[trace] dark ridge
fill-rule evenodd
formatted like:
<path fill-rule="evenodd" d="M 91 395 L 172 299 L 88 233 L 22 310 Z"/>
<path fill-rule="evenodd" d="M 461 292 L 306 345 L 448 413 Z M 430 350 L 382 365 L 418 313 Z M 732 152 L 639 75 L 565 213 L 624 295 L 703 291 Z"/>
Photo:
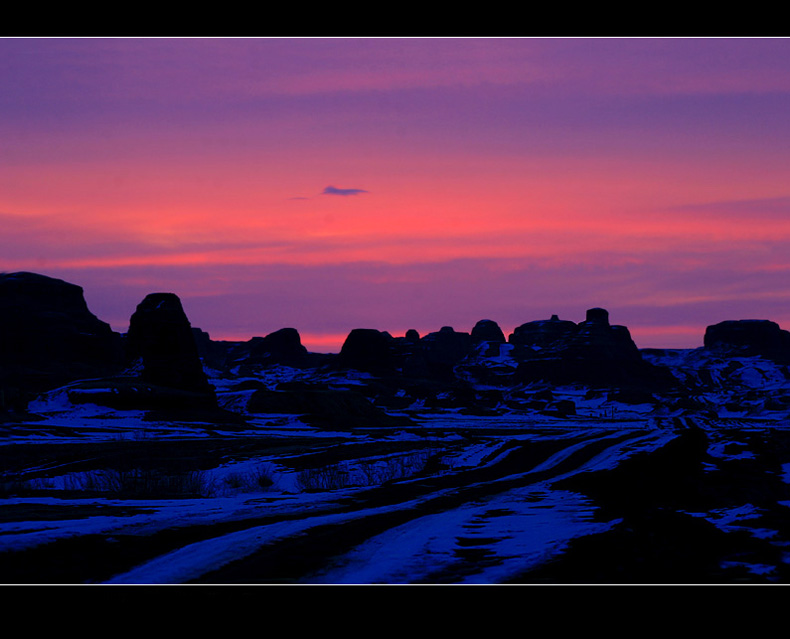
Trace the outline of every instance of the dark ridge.
<path fill-rule="evenodd" d="M 495 320 L 481 319 L 466 333 L 448 325 L 422 336 L 411 328 L 402 338 L 374 328 L 353 328 L 338 354 L 311 354 L 302 343 L 297 328 L 287 327 L 244 342 L 215 341 L 207 332 L 191 326 L 178 296 L 171 292 L 147 294 L 131 316 L 128 333 L 122 337 L 89 311 L 80 286 L 40 274 L 21 272 L 0 275 L 0 377 L 4 406 L 24 405 L 27 395 L 88 378 L 112 377 L 127 367 L 121 386 L 139 382 L 161 389 L 214 396 L 202 366 L 222 371 L 283 365 L 299 368 L 346 368 L 369 372 L 383 379 L 423 380 L 460 389 L 468 378 L 503 384 L 542 382 L 557 384 L 575 383 L 624 388 L 640 397 L 679 383 L 665 367 L 651 363 L 663 349 L 638 349 L 626 326 L 611 324 L 608 310 L 598 307 L 588 309 L 584 321 L 576 323 L 552 315 L 549 319 L 528 321 L 516 327 L 507 339 Z M 769 320 L 730 320 L 706 327 L 703 349 L 720 357 L 761 356 L 782 364 L 790 363 L 790 333 Z M 507 356 L 511 369 L 492 367 L 490 359 Z M 118 390 L 125 398 L 135 393 Z"/>

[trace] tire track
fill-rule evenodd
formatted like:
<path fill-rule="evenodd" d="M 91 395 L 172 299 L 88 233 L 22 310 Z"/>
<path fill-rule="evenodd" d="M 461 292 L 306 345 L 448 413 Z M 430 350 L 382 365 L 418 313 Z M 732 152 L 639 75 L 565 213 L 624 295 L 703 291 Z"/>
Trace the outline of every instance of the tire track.
<path fill-rule="evenodd" d="M 667 436 L 665 431 L 618 432 L 575 442 L 550 455 L 527 471 L 512 473 L 504 459 L 490 468 L 463 471 L 455 474 L 395 482 L 388 486 L 368 491 L 365 502 L 358 503 L 354 510 L 317 515 L 308 515 L 303 518 L 257 526 L 197 542 L 152 560 L 112 579 L 105 583 L 267 583 L 272 573 L 270 565 L 287 560 L 289 548 L 299 547 L 301 564 L 287 579 L 298 581 L 337 557 L 389 530 L 426 517 L 455 510 L 474 500 L 482 500 L 506 491 L 560 478 L 586 470 L 591 471 L 608 464 L 625 450 L 643 450 L 660 445 Z M 386 498 L 374 505 L 382 492 Z M 472 477 L 478 477 L 480 481 L 468 482 Z M 501 469 L 506 474 L 496 476 Z"/>

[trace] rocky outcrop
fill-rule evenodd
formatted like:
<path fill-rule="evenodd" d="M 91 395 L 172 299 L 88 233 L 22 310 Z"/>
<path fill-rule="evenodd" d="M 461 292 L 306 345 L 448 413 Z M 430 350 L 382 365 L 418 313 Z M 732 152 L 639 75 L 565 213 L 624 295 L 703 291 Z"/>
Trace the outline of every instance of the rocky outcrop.
<path fill-rule="evenodd" d="M 351 331 L 345 340 L 337 359 L 337 363 L 340 367 L 357 369 L 362 371 L 375 372 L 391 371 L 395 365 L 395 358 L 392 350 L 393 338 L 389 333 L 374 329 L 358 328 Z"/>
<path fill-rule="evenodd" d="M 209 333 L 197 327 L 192 327 L 192 332 L 197 348 L 199 356 L 205 365 L 211 368 L 217 369 L 221 369 L 226 366 L 230 350 L 237 343 L 233 342 L 220 341 L 212 340 Z"/>
<path fill-rule="evenodd" d="M 250 347 L 248 362 L 260 364 L 280 364 L 292 366 L 301 366 L 306 362 L 307 354 L 307 349 L 302 345 L 299 333 L 295 328 L 282 328 L 261 338 L 255 338 Z"/>
<path fill-rule="evenodd" d="M 453 367 L 472 351 L 473 343 L 469 333 L 457 332 L 451 327 L 445 326 L 440 331 L 429 333 L 421 338 L 416 330 L 411 329 L 402 337 L 393 337 L 387 332 L 374 329 L 354 329 L 348 335 L 333 365 L 344 368 L 351 368 L 385 376 L 398 375 L 409 378 L 435 378 L 450 379 L 453 374 Z"/>
<path fill-rule="evenodd" d="M 297 368 L 318 367 L 334 357 L 316 353 L 310 353 L 302 343 L 298 331 L 294 328 L 283 328 L 270 333 L 263 337 L 257 336 L 245 341 L 219 341 L 211 340 L 206 332 L 193 328 L 199 354 L 205 364 L 215 369 L 228 371 L 240 367 L 249 374 L 254 374 L 256 368 L 282 365 Z"/>
<path fill-rule="evenodd" d="M 126 352 L 129 360 L 142 360 L 142 380 L 151 384 L 199 393 L 213 393 L 213 388 L 209 383 L 203 370 L 192 328 L 178 296 L 172 293 L 153 293 L 146 296 L 131 317 L 126 340 Z"/>
<path fill-rule="evenodd" d="M 476 323 L 471 332 L 471 340 L 473 344 L 478 344 L 482 342 L 506 343 L 506 340 L 503 332 L 495 321 L 488 319 L 483 319 Z"/>
<path fill-rule="evenodd" d="M 767 320 L 730 320 L 706 327 L 704 338 L 704 347 L 709 350 L 744 356 L 761 356 L 782 364 L 790 364 L 790 332 L 781 329 L 777 323 Z"/>
<path fill-rule="evenodd" d="M 553 346 L 557 342 L 568 338 L 577 332 L 577 324 L 567 320 L 562 320 L 555 314 L 548 320 L 538 320 L 525 323 L 515 328 L 513 333 L 508 338 L 508 342 L 518 347 L 526 347 L 532 349 L 540 349 Z"/>
<path fill-rule="evenodd" d="M 451 326 L 444 326 L 439 331 L 429 333 L 420 340 L 420 352 L 425 363 L 427 374 L 432 377 L 445 378 L 452 376 L 454 367 L 462 360 L 471 353 L 473 347 L 471 335 L 468 333 L 455 331 Z"/>
<path fill-rule="evenodd" d="M 550 320 L 522 325 L 511 334 L 510 342 L 521 347 L 514 355 L 521 360 L 515 377 L 523 382 L 541 380 L 553 383 L 584 383 L 596 386 L 629 385 L 662 385 L 675 382 L 667 372 L 642 360 L 639 350 L 631 337 L 627 327 L 610 324 L 607 310 L 593 307 L 587 311 L 586 320 L 577 324 L 560 321 L 555 314 Z"/>
<path fill-rule="evenodd" d="M 496 322 L 488 319 L 483 319 L 476 323 L 471 332 L 471 340 L 473 347 L 479 355 L 486 357 L 497 357 L 500 353 L 500 345 L 506 343 L 506 339 L 503 332 Z"/>
<path fill-rule="evenodd" d="M 12 386 L 33 391 L 49 389 L 78 379 L 109 374 L 122 366 L 121 337 L 89 311 L 81 287 L 61 280 L 34 273 L 19 272 L 0 275 L 0 385 L 7 389 Z"/>
<path fill-rule="evenodd" d="M 569 341 L 568 355 L 604 361 L 625 362 L 634 362 L 641 361 L 641 356 L 637 347 L 633 340 L 627 327 L 618 325 L 610 325 L 608 311 L 600 308 L 594 308 L 587 311 L 586 320 L 578 324 L 576 332 Z"/>

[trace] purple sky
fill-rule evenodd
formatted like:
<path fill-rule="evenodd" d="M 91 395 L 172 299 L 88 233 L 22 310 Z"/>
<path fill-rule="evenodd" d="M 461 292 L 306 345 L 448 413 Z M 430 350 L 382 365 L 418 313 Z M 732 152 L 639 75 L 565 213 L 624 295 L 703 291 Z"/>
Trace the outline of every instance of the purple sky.
<path fill-rule="evenodd" d="M 246 339 L 292 325 L 312 351 L 336 351 L 351 328 L 369 327 L 401 335 L 410 327 L 424 333 L 449 325 L 468 332 L 478 319 L 495 319 L 507 334 L 523 322 L 552 316 L 581 322 L 588 307 L 606 306 L 612 322 L 627 325 L 639 347 L 697 347 L 707 325 L 727 319 L 764 318 L 790 327 L 790 39 L 567 38 L 319 39 L 40 39 L 2 38 L 0 48 L 0 270 L 41 272 L 82 285 L 91 311 L 123 333 L 137 304 L 151 291 L 178 293 L 193 324 L 219 339 Z"/>

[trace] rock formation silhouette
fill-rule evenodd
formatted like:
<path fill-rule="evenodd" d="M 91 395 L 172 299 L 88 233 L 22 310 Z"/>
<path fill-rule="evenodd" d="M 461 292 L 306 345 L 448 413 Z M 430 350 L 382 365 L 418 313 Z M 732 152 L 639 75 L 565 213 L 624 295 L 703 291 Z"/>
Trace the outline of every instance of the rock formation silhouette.
<path fill-rule="evenodd" d="M 561 320 L 555 315 L 549 320 L 528 323 L 518 327 L 510 337 L 509 342 L 519 347 L 513 354 L 520 362 L 516 377 L 524 382 L 540 380 L 553 383 L 583 383 L 591 385 L 652 385 L 674 384 L 674 379 L 659 368 L 644 361 L 627 328 L 623 326 L 610 324 L 608 311 L 601 308 L 592 308 L 587 311 L 585 321 L 576 324 Z"/>
<path fill-rule="evenodd" d="M 378 378 L 378 400 L 399 407 L 406 401 L 422 401 L 487 413 L 503 401 L 503 388 L 538 382 L 549 384 L 578 384 L 616 389 L 629 397 L 648 398 L 655 390 L 671 388 L 681 394 L 690 392 L 647 352 L 655 349 L 638 349 L 626 326 L 611 324 L 606 308 L 588 308 L 584 322 L 575 323 L 552 315 L 549 319 L 530 321 L 517 326 L 507 338 L 494 320 L 480 319 L 468 333 L 446 326 L 422 336 L 412 328 L 401 338 L 373 328 L 352 329 L 338 354 L 308 353 L 295 328 L 284 328 L 244 342 L 213 341 L 206 332 L 191 326 L 178 296 L 172 292 L 147 294 L 131 316 L 127 335 L 120 335 L 88 310 L 81 287 L 44 275 L 23 272 L 0 275 L 0 410 L 22 406 L 29 395 L 67 384 L 73 401 L 105 402 L 107 406 L 141 408 L 216 407 L 216 396 L 202 366 L 253 375 L 263 367 L 286 366 L 330 371 L 332 375 L 342 368 L 365 371 Z M 757 356 L 790 365 L 790 333 L 769 320 L 728 320 L 706 327 L 703 349 L 716 358 Z M 288 401 L 308 401 L 298 393 L 317 388 L 279 388 L 277 393 L 258 393 L 256 403 L 283 401 L 288 390 Z M 526 404 L 545 402 L 545 408 L 569 414 L 570 409 L 526 393 L 522 399 L 514 390 L 507 401 Z M 335 398 L 326 406 L 345 406 Z"/>
<path fill-rule="evenodd" d="M 172 293 L 152 293 L 145 297 L 131 317 L 126 339 L 126 353 L 130 360 L 141 359 L 143 368 L 142 379 L 152 384 L 201 393 L 214 393 L 204 373 L 192 329 L 178 296 Z"/>
<path fill-rule="evenodd" d="M 471 332 L 471 340 L 473 344 L 478 344 L 481 342 L 486 342 L 505 343 L 506 340 L 503 332 L 495 321 L 488 319 L 483 319 L 476 323 Z"/>
<path fill-rule="evenodd" d="M 299 333 L 296 328 L 281 328 L 261 338 L 255 338 L 255 342 L 251 344 L 249 357 L 252 362 L 278 364 L 294 366 L 300 366 L 305 363 L 307 355 L 307 349 L 302 345 Z"/>
<path fill-rule="evenodd" d="M 338 356 L 338 364 L 343 367 L 354 368 L 360 370 L 373 372 L 378 371 L 391 370 L 394 366 L 394 358 L 392 350 L 392 337 L 387 332 L 366 328 L 358 328 L 352 330 L 347 337 Z"/>
<path fill-rule="evenodd" d="M 790 364 L 790 332 L 780 329 L 779 325 L 769 320 L 728 320 L 707 327 L 704 336 L 704 348 L 736 355 L 753 356 L 761 356 L 783 364 Z"/>
<path fill-rule="evenodd" d="M 108 324 L 98 319 L 88 308 L 81 287 L 61 280 L 30 272 L 0 274 L 0 384 L 5 388 L 14 387 L 39 391 L 55 387 L 77 379 L 104 375 L 120 368 L 122 364 L 121 338 Z"/>

